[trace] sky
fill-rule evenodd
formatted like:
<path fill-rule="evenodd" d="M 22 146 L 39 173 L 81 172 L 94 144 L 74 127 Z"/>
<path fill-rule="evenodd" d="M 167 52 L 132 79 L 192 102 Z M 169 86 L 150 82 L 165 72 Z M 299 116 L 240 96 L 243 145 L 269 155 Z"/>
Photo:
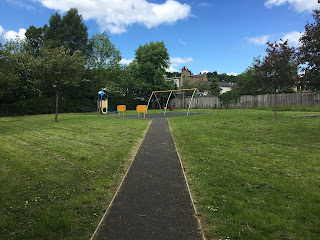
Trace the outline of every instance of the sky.
<path fill-rule="evenodd" d="M 72 7 L 78 8 L 79 12 L 88 28 L 89 36 L 106 31 L 112 43 L 120 50 L 122 58 L 121 63 L 126 65 L 135 58 L 135 50 L 141 45 L 151 42 L 163 41 L 169 53 L 171 65 L 168 71 L 180 71 L 183 66 L 189 69 L 194 75 L 205 71 L 223 73 L 234 75 L 240 74 L 253 63 L 254 57 L 265 56 L 266 41 L 277 41 L 288 39 L 291 46 L 299 47 L 299 37 L 304 33 L 306 22 L 313 22 L 312 9 L 320 9 L 318 0 L 182 0 L 0 0 L 0 36 L 4 39 L 24 38 L 25 31 L 31 26 L 40 27 L 48 23 L 51 15 L 58 11 L 63 15 Z"/>

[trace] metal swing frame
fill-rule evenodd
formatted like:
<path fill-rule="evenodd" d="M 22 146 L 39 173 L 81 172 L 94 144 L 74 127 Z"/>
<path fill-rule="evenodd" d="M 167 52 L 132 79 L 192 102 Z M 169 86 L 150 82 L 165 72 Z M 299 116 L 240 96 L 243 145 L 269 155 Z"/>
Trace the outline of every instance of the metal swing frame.
<path fill-rule="evenodd" d="M 187 114 L 188 117 L 189 113 L 193 98 L 194 98 L 195 92 L 199 89 L 195 88 L 190 88 L 192 89 L 185 89 L 171 90 L 157 91 L 153 91 L 150 96 L 148 102 L 147 106 L 147 110 L 148 110 L 150 102 L 153 96 L 154 95 L 158 104 L 158 105 L 161 111 L 161 105 L 159 100 L 156 94 L 157 93 L 166 93 L 170 92 L 169 96 L 167 100 L 164 113 L 165 116 L 166 112 L 170 98 L 172 94 L 173 93 L 176 99 L 176 95 L 175 92 L 189 91 L 193 91 L 192 96 L 189 103 Z"/>

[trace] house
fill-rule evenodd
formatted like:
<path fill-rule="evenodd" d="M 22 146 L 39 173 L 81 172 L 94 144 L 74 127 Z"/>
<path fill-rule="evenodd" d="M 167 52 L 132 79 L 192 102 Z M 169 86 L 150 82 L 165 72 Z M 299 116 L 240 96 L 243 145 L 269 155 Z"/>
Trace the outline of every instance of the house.
<path fill-rule="evenodd" d="M 217 82 L 220 88 L 220 94 L 222 94 L 226 92 L 231 91 L 231 86 L 235 83 L 227 82 Z M 200 86 L 204 87 L 206 89 L 209 89 L 211 82 L 212 81 L 199 81 L 199 87 L 201 88 Z M 203 90 L 201 95 L 206 96 L 208 95 L 208 91 L 206 90 L 204 92 Z"/>
<path fill-rule="evenodd" d="M 168 78 L 167 75 L 164 75 L 164 77 L 166 81 L 170 81 L 174 83 L 177 87 L 178 88 L 180 88 L 180 77 L 178 77 Z"/>
<path fill-rule="evenodd" d="M 184 67 L 181 70 L 180 84 L 178 85 L 183 86 L 186 81 L 190 81 L 190 83 L 197 83 L 201 81 L 208 81 L 206 73 L 195 75 L 191 75 L 191 71 L 188 69 Z"/>
<path fill-rule="evenodd" d="M 168 78 L 165 74 L 164 77 L 166 81 L 171 81 L 176 84 L 177 88 L 183 88 L 185 82 L 189 80 L 189 83 L 196 83 L 201 88 L 200 86 L 202 86 L 206 89 L 208 89 L 211 83 L 212 82 L 208 81 L 207 74 L 205 73 L 194 75 L 192 75 L 190 70 L 184 66 L 181 70 L 181 76 L 179 77 Z M 216 82 L 218 83 L 221 90 L 220 94 L 222 94 L 231 90 L 231 87 L 233 83 L 229 82 Z M 206 96 L 208 93 L 208 91 L 204 91 L 203 90 L 202 95 Z"/>
<path fill-rule="evenodd" d="M 220 94 L 222 94 L 226 92 L 231 91 L 231 87 L 233 83 L 229 82 L 217 82 L 220 88 L 221 89 Z"/>

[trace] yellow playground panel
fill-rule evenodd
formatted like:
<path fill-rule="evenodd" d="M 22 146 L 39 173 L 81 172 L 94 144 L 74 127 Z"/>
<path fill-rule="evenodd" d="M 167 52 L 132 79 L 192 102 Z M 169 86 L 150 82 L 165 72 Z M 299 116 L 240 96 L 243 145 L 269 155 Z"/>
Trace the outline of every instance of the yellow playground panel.
<path fill-rule="evenodd" d="M 123 118 L 124 116 L 124 112 L 126 109 L 126 105 L 117 105 L 117 110 L 119 114 L 120 117 L 120 113 L 123 112 Z"/>
<path fill-rule="evenodd" d="M 97 102 L 98 108 L 98 112 L 104 114 L 106 114 L 108 110 L 108 100 L 101 100 Z"/>
<path fill-rule="evenodd" d="M 140 118 L 140 113 L 144 112 L 142 113 L 144 113 L 144 117 L 145 119 L 145 114 L 147 110 L 147 105 L 137 105 L 136 109 L 138 113 L 138 118 Z"/>

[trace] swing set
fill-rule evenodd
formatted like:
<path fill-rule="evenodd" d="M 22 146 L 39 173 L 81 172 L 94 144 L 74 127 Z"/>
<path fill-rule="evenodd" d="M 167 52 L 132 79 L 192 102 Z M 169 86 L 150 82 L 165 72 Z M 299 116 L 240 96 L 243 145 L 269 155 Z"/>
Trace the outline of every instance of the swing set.
<path fill-rule="evenodd" d="M 147 110 L 149 109 L 149 105 L 153 96 L 155 96 L 155 99 L 161 111 L 162 109 L 161 104 L 159 99 L 157 95 L 157 93 L 170 93 L 168 98 L 167 99 L 166 104 L 164 108 L 164 116 L 166 113 L 167 108 L 168 110 L 168 106 L 172 93 L 177 100 L 176 92 L 183 92 L 183 97 L 184 95 L 184 91 L 192 91 L 192 96 L 189 103 L 187 114 L 187 117 L 189 114 L 191 105 L 195 94 L 198 89 L 196 88 L 192 88 L 190 89 L 185 89 L 171 90 L 157 91 L 153 91 L 148 101 Z M 184 99 L 183 100 L 184 102 Z"/>

